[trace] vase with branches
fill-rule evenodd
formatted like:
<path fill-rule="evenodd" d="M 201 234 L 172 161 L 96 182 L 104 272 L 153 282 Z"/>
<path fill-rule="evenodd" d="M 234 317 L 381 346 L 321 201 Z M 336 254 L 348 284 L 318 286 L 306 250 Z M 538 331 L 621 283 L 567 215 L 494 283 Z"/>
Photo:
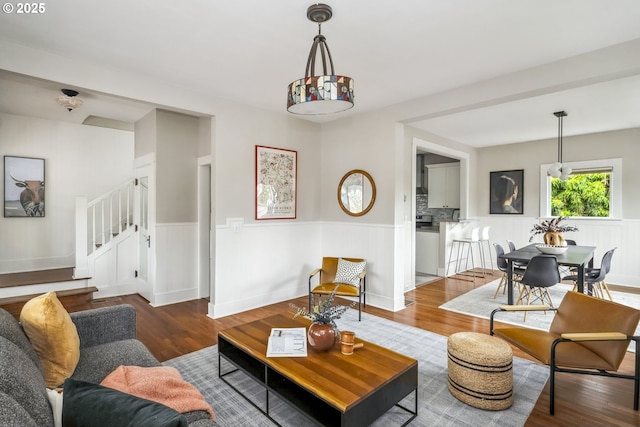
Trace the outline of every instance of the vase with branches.
<path fill-rule="evenodd" d="M 535 236 L 540 234 L 572 232 L 579 231 L 577 227 L 571 225 L 561 224 L 567 217 L 560 216 L 555 218 L 545 220 L 540 223 L 534 225 L 531 231 L 531 236 L 529 240 L 531 242 Z"/>
<path fill-rule="evenodd" d="M 355 301 L 346 306 L 335 304 L 335 298 L 338 287 L 337 284 L 330 294 L 317 296 L 312 294 L 312 299 L 311 310 L 305 307 L 300 307 L 292 303 L 289 304 L 291 308 L 295 310 L 294 318 L 302 316 L 312 321 L 308 331 L 308 341 L 311 346 L 319 351 L 327 350 L 333 346 L 336 338 L 340 338 L 340 332 L 336 322 L 347 310 L 354 307 L 356 303 Z"/>

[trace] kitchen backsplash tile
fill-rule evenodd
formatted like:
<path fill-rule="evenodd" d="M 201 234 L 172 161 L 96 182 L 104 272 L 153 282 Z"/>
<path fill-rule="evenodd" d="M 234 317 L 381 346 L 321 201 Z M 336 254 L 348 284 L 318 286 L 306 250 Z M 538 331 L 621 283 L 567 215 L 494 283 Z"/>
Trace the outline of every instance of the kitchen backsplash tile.
<path fill-rule="evenodd" d="M 440 221 L 451 221 L 453 217 L 453 211 L 456 209 L 450 208 L 431 208 L 426 210 L 425 215 L 431 215 L 432 217 L 433 226 L 439 226 Z"/>
<path fill-rule="evenodd" d="M 427 214 L 428 206 L 428 195 L 426 194 L 417 194 L 416 197 L 416 214 L 419 215 L 425 215 Z"/>
<path fill-rule="evenodd" d="M 428 208 L 428 194 L 416 194 L 416 215 L 432 215 L 433 226 L 438 226 L 441 221 L 447 220 L 452 221 L 454 208 Z"/>

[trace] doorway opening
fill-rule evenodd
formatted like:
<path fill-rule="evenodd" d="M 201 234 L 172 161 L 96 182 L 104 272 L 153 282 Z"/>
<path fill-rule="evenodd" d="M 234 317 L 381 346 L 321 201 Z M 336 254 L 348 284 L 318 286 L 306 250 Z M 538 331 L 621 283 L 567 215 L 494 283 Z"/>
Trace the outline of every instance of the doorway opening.
<path fill-rule="evenodd" d="M 450 219 L 454 215 L 460 218 L 466 218 L 467 213 L 468 199 L 469 154 L 417 138 L 413 138 L 413 179 L 412 204 L 413 228 L 411 247 L 412 272 L 415 286 L 426 284 L 432 282 L 445 275 L 446 236 L 440 236 L 439 215 Z M 431 183 L 431 187 L 435 186 L 439 189 L 446 184 L 440 178 L 449 176 L 449 184 L 454 185 L 459 192 L 458 200 L 451 204 L 450 209 L 446 204 L 441 207 L 434 208 L 434 204 L 429 204 L 429 184 L 428 169 L 424 166 L 437 165 L 438 173 L 431 176 L 439 181 Z M 432 191 L 434 199 L 441 196 Z M 424 255 L 425 250 L 428 255 Z"/>
<path fill-rule="evenodd" d="M 213 233 L 211 185 L 212 174 L 211 167 L 211 156 L 205 156 L 198 159 L 198 208 L 198 298 L 207 298 L 211 301 L 211 280 L 213 268 L 213 244 L 214 240 Z"/>

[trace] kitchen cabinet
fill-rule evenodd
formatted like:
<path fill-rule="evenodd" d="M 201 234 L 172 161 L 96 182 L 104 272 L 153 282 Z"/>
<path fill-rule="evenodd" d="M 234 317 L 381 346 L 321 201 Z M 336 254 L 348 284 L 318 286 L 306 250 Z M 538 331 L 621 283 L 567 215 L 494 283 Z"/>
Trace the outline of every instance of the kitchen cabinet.
<path fill-rule="evenodd" d="M 440 239 L 439 232 L 418 231 L 416 233 L 416 259 L 415 266 L 416 272 L 429 274 L 438 276 L 439 245 Z"/>
<path fill-rule="evenodd" d="M 427 166 L 428 170 L 428 208 L 460 208 L 460 168 L 459 163 L 448 163 L 446 164 L 432 164 Z"/>

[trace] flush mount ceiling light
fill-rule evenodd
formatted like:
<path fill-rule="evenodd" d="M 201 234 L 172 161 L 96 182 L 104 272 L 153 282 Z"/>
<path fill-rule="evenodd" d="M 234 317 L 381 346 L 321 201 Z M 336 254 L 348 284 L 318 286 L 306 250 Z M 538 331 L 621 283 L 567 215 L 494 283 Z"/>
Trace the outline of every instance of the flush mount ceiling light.
<path fill-rule="evenodd" d="M 567 113 L 564 111 L 561 111 L 553 113 L 558 119 L 558 158 L 556 163 L 551 166 L 548 170 L 547 174 L 552 177 L 559 178 L 564 181 L 568 178 L 572 171 L 572 169 L 566 165 L 562 165 L 562 149 L 563 139 L 562 141 L 563 133 L 563 117 L 567 117 Z"/>
<path fill-rule="evenodd" d="M 332 7 L 322 3 L 309 6 L 307 10 L 307 18 L 318 25 L 318 34 L 314 38 L 307 62 L 304 78 L 294 81 L 288 86 L 287 109 L 290 113 L 305 115 L 316 115 L 334 113 L 352 108 L 354 104 L 353 78 L 335 74 L 331 55 L 325 38 L 321 33 L 321 24 L 328 21 L 332 16 Z M 318 54 L 322 65 L 322 75 L 315 75 L 315 65 Z"/>
<path fill-rule="evenodd" d="M 77 98 L 78 92 L 74 90 L 70 89 L 63 89 L 60 91 L 64 94 L 57 97 L 56 100 L 59 104 L 65 108 L 70 112 L 75 109 L 83 105 L 83 99 Z"/>

